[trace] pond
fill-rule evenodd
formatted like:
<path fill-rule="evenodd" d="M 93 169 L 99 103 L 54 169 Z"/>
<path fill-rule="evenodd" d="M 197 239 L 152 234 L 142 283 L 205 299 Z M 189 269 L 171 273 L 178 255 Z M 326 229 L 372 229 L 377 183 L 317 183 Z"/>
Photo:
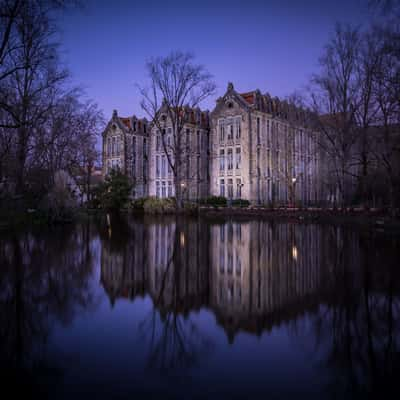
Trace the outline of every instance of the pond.
<path fill-rule="evenodd" d="M 258 220 L 167 218 L 168 217 L 112 219 L 108 226 L 105 221 L 93 221 L 45 231 L 3 235 L 0 239 L 0 364 L 3 390 L 10 389 L 29 398 L 112 398 L 223 399 L 306 398 L 310 399 L 379 397 L 398 388 L 397 382 L 400 369 L 400 239 L 376 233 L 364 233 L 343 227 Z"/>

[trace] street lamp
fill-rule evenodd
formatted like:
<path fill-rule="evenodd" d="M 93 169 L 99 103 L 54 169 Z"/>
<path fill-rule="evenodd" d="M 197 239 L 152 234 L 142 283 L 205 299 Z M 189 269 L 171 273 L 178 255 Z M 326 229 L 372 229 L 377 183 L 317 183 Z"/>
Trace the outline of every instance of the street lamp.
<path fill-rule="evenodd" d="M 292 206 L 295 207 L 295 186 L 297 179 L 298 178 L 294 177 L 292 179 Z"/>

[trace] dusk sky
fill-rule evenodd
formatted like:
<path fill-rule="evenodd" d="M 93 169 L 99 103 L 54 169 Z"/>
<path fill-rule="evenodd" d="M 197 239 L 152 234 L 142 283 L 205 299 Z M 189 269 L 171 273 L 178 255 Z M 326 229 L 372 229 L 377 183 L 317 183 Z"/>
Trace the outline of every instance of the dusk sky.
<path fill-rule="evenodd" d="M 224 94 L 228 81 L 232 81 L 237 91 L 244 92 L 259 88 L 263 93 L 267 91 L 272 95 L 282 97 L 303 88 L 312 73 L 318 71 L 318 57 L 333 31 L 336 21 L 365 24 L 370 16 L 366 0 L 346 0 L 326 1 L 320 0 L 240 1 L 236 0 L 192 1 L 169 0 L 123 1 L 88 0 L 85 9 L 66 13 L 61 21 L 63 57 L 72 73 L 74 82 L 84 87 L 89 97 L 96 101 L 104 112 L 106 119 L 110 118 L 113 109 L 117 109 L 121 116 L 145 116 L 139 105 L 140 99 L 135 83 L 143 84 L 147 81 L 145 63 L 149 57 L 166 55 L 172 50 L 190 51 L 195 54 L 197 62 L 203 64 L 213 75 L 218 87 L 216 96 L 205 102 L 201 108 L 213 109 L 216 98 Z"/>

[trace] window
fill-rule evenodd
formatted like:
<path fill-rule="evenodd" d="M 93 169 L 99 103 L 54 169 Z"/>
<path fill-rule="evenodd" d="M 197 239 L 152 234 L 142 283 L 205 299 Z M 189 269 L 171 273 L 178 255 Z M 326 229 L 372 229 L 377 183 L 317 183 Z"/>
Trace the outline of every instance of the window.
<path fill-rule="evenodd" d="M 156 158 L 156 177 L 159 178 L 160 176 L 160 156 L 157 155 Z"/>
<path fill-rule="evenodd" d="M 160 151 L 160 145 L 161 139 L 160 135 L 157 135 L 156 138 L 156 151 Z"/>
<path fill-rule="evenodd" d="M 221 179 L 220 182 L 220 195 L 221 197 L 225 197 L 225 184 L 224 179 Z"/>
<path fill-rule="evenodd" d="M 271 153 L 269 149 L 267 151 L 267 176 L 270 176 L 271 174 Z"/>
<path fill-rule="evenodd" d="M 233 126 L 232 121 L 229 126 L 228 132 L 228 136 L 227 138 L 228 140 L 232 140 L 233 138 Z"/>
<path fill-rule="evenodd" d="M 220 152 L 220 171 L 224 171 L 225 169 L 225 162 L 224 149 L 221 149 Z"/>
<path fill-rule="evenodd" d="M 236 137 L 238 140 L 241 136 L 241 119 L 240 117 L 236 119 Z"/>
<path fill-rule="evenodd" d="M 200 163 L 201 161 L 200 156 L 197 156 L 197 179 L 200 180 Z"/>
<path fill-rule="evenodd" d="M 171 175 L 172 173 L 172 169 L 170 163 L 170 161 L 169 163 L 167 158 L 167 165 L 168 175 Z"/>
<path fill-rule="evenodd" d="M 116 137 L 114 137 L 116 136 L 112 137 L 112 155 L 113 157 L 116 153 Z"/>
<path fill-rule="evenodd" d="M 143 124 L 144 133 L 146 133 L 146 124 Z"/>
<path fill-rule="evenodd" d="M 237 198 L 241 198 L 241 189 L 242 185 L 241 183 L 241 179 L 237 179 L 236 181 L 237 187 L 237 191 L 236 196 Z"/>
<path fill-rule="evenodd" d="M 256 127 L 257 133 L 257 144 L 260 145 L 261 140 L 260 133 L 261 135 L 260 128 L 260 119 L 261 118 L 257 117 L 257 123 Z"/>
<path fill-rule="evenodd" d="M 232 148 L 229 148 L 227 151 L 228 165 L 227 169 L 230 170 L 234 169 L 233 168 L 233 153 Z"/>
<path fill-rule="evenodd" d="M 201 141 L 200 132 L 201 131 L 197 130 L 197 151 L 200 152 L 201 148 Z"/>
<path fill-rule="evenodd" d="M 168 181 L 168 197 L 172 197 L 173 194 L 172 189 L 172 182 L 170 181 Z"/>
<path fill-rule="evenodd" d="M 236 149 L 236 169 L 240 169 L 241 159 L 241 149 L 242 148 L 238 147 Z"/>
<path fill-rule="evenodd" d="M 166 197 L 166 182 L 164 181 L 162 181 L 161 196 L 161 197 L 165 198 L 163 197 Z"/>
<path fill-rule="evenodd" d="M 228 196 L 230 199 L 233 198 L 233 181 L 232 179 L 228 179 Z"/>
<path fill-rule="evenodd" d="M 223 142 L 225 139 L 225 133 L 224 120 L 220 120 L 219 122 L 220 136 L 220 142 Z"/>
<path fill-rule="evenodd" d="M 143 138 L 143 153 L 144 157 L 147 157 L 147 143 L 146 138 Z"/>
<path fill-rule="evenodd" d="M 166 157 L 164 154 L 161 159 L 161 174 L 162 178 L 165 178 L 166 174 Z"/>
<path fill-rule="evenodd" d="M 156 197 L 160 197 L 160 182 L 158 181 L 156 181 Z"/>
<path fill-rule="evenodd" d="M 136 121 L 133 121 L 133 131 L 136 131 Z"/>
<path fill-rule="evenodd" d="M 271 120 L 267 119 L 267 146 L 270 147 L 271 142 L 270 127 L 270 121 Z"/>
<path fill-rule="evenodd" d="M 187 149 L 189 152 L 190 146 L 190 130 L 188 129 L 186 129 L 186 143 Z"/>
<path fill-rule="evenodd" d="M 107 142 L 107 153 L 108 157 L 110 157 L 112 153 L 111 152 L 111 139 L 112 138 L 108 137 Z"/>

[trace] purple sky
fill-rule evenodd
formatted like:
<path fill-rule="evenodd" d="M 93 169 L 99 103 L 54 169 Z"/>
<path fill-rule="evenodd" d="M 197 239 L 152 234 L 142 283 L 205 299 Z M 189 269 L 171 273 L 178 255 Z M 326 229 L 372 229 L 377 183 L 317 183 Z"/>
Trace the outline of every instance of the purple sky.
<path fill-rule="evenodd" d="M 267 91 L 272 95 L 282 97 L 302 88 L 318 67 L 318 58 L 332 31 L 336 21 L 358 24 L 366 23 L 370 15 L 366 5 L 369 0 L 282 0 L 278 1 L 260 0 L 206 0 L 200 1 L 160 0 L 132 1 L 114 0 L 88 0 L 84 10 L 70 12 L 61 19 L 63 57 L 72 72 L 74 83 L 84 86 L 89 97 L 96 101 L 103 110 L 107 119 L 111 117 L 112 110 L 116 108 L 121 116 L 135 115 L 144 116 L 139 104 L 140 98 L 134 83 L 143 84 L 146 80 L 145 61 L 152 56 L 166 55 L 172 50 L 190 51 L 195 54 L 197 62 L 205 65 L 213 75 L 218 87 L 216 96 L 204 103 L 202 108 L 212 109 L 216 98 L 225 92 L 228 81 L 232 81 L 237 91 L 244 92 L 258 88 L 263 92 Z"/>

